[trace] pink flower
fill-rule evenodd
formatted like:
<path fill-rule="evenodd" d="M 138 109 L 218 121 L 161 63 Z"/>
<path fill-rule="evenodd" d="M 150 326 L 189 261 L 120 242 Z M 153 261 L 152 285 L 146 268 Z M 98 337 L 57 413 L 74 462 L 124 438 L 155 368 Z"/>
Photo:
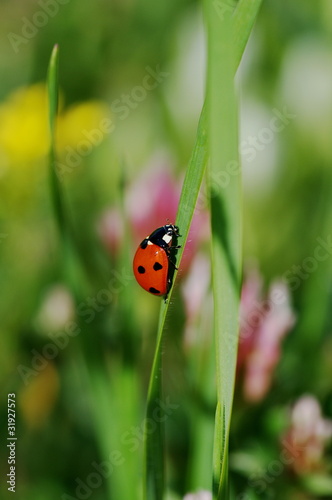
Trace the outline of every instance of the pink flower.
<path fill-rule="evenodd" d="M 185 335 L 184 336 L 186 344 L 191 345 L 195 340 L 197 320 L 201 317 L 205 316 L 206 311 L 205 309 L 207 305 L 205 302 L 206 297 L 207 297 L 211 279 L 210 260 L 206 254 L 202 252 L 198 252 L 194 257 L 188 273 L 182 282 L 181 293 L 184 300 L 186 315 Z M 205 325 L 209 322 L 208 318 L 212 315 L 207 315 L 204 320 Z"/>
<path fill-rule="evenodd" d="M 237 368 L 240 369 L 245 362 L 253 346 L 256 331 L 265 314 L 264 309 L 264 305 L 261 300 L 263 280 L 257 269 L 253 268 L 244 282 L 242 287 L 240 307 L 240 327 L 239 346 L 237 362 Z"/>
<path fill-rule="evenodd" d="M 192 318 L 196 316 L 199 311 L 205 296 L 206 296 L 210 282 L 210 259 L 203 253 L 197 253 L 193 260 L 190 271 L 182 285 L 182 293 L 184 300 L 187 317 Z"/>
<path fill-rule="evenodd" d="M 120 210 L 116 208 L 112 208 L 107 210 L 102 214 L 98 223 L 97 229 L 100 237 L 106 248 L 111 254 L 116 255 L 120 249 L 123 241 L 124 231 L 124 225 L 122 216 Z"/>
<path fill-rule="evenodd" d="M 181 189 L 180 183 L 176 181 L 169 167 L 160 162 L 156 166 L 155 162 L 145 170 L 133 184 L 129 186 L 125 194 L 125 215 L 128 219 L 135 248 L 148 235 L 155 229 L 168 223 L 175 223 Z M 102 215 L 98 225 L 100 236 L 106 247 L 112 253 L 116 253 L 121 247 L 124 231 L 124 221 L 119 210 L 115 208 L 111 208 Z M 206 211 L 197 211 L 194 217 L 181 264 L 180 275 L 187 269 L 190 262 L 197 249 L 198 244 L 208 236 L 208 215 Z M 181 237 L 177 243 L 181 244 Z"/>
<path fill-rule="evenodd" d="M 208 491 L 204 490 L 201 490 L 195 493 L 190 493 L 186 494 L 183 500 L 212 500 L 212 493 Z"/>
<path fill-rule="evenodd" d="M 324 465 L 323 461 L 325 448 L 331 440 L 332 436 L 332 420 L 324 419 L 321 414 L 320 406 L 316 398 L 310 395 L 304 395 L 295 404 L 291 412 L 290 419 L 290 427 L 282 442 L 285 443 L 294 450 L 293 456 L 293 460 L 290 465 L 292 469 L 299 474 L 306 474 L 306 473 L 323 469 Z"/>
<path fill-rule="evenodd" d="M 129 188 L 126 194 L 126 202 L 125 200 L 126 211 L 133 230 L 133 235 L 135 243 L 139 244 L 139 242 L 156 228 L 167 223 L 174 223 L 176 215 L 180 193 L 180 189 L 173 177 L 170 170 L 167 166 L 161 164 L 158 166 L 153 165 L 147 168 L 140 176 Z"/>
<path fill-rule="evenodd" d="M 245 400 L 252 402 L 258 402 L 265 396 L 270 387 L 274 370 L 280 358 L 281 353 L 280 346 L 284 337 L 294 325 L 295 317 L 290 305 L 289 293 L 286 285 L 281 282 L 272 283 L 267 297 L 262 296 L 262 280 L 256 270 L 248 279 L 243 286 L 241 302 L 240 333 L 238 363 L 238 369 L 242 369 L 244 373 L 244 384 L 243 388 Z"/>

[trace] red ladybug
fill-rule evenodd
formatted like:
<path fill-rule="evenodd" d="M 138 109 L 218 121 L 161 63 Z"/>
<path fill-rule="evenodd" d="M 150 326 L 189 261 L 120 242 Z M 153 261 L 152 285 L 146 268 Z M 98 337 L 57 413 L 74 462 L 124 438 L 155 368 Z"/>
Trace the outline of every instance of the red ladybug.
<path fill-rule="evenodd" d="M 158 228 L 143 240 L 136 251 L 133 262 L 133 269 L 135 277 L 140 286 L 154 295 L 161 296 L 167 296 L 172 283 L 172 277 L 174 269 L 177 269 L 175 265 L 170 259 L 170 255 L 171 249 L 177 249 L 181 246 L 172 246 L 173 240 L 177 241 L 177 237 L 181 236 L 178 227 L 172 224 L 168 224 Z M 175 268 L 170 270 L 170 264 Z"/>

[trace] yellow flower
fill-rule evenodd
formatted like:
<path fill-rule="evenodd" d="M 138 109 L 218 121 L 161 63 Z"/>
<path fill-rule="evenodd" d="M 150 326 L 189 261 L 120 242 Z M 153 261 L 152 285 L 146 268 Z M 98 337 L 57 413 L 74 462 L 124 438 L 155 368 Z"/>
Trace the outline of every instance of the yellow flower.
<path fill-rule="evenodd" d="M 103 121 L 109 119 L 109 112 L 105 103 L 97 101 L 88 101 L 73 105 L 64 113 L 59 116 L 57 131 L 57 144 L 59 152 L 64 151 L 67 147 L 71 147 L 75 149 L 79 148 L 79 145 L 87 141 L 93 146 L 102 141 L 104 137 L 103 128 Z M 96 141 L 90 140 L 96 135 Z"/>
<path fill-rule="evenodd" d="M 57 400 L 59 391 L 59 377 L 58 372 L 54 364 L 50 361 L 43 370 L 37 373 L 34 369 L 31 371 L 35 374 L 28 375 L 28 385 L 21 390 L 18 396 L 18 404 L 23 418 L 28 426 L 32 428 L 38 428 L 43 425 L 52 411 Z"/>
<path fill-rule="evenodd" d="M 0 151 L 8 164 L 14 163 L 28 164 L 33 160 L 39 159 L 47 154 L 49 147 L 49 133 L 47 117 L 47 98 L 45 86 L 41 84 L 36 84 L 26 88 L 21 88 L 14 91 L 9 97 L 6 102 L 0 105 Z"/>
<path fill-rule="evenodd" d="M 46 156 L 49 150 L 49 134 L 48 111 L 47 92 L 44 84 L 35 84 L 31 86 L 18 89 L 13 92 L 4 103 L 0 104 L 0 158 L 4 159 L 7 165 L 24 164 L 28 165 Z M 59 115 L 57 131 L 57 146 L 60 154 L 71 148 L 75 150 L 86 148 L 88 143 L 89 152 L 103 140 L 110 129 L 110 115 L 107 105 L 100 101 L 87 101 L 75 105 Z"/>

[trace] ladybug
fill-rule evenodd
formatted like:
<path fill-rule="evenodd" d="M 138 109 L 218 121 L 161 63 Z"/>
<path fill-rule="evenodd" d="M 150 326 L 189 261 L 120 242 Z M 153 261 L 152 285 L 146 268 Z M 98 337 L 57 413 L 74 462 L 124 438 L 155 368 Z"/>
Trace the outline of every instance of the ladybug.
<path fill-rule="evenodd" d="M 136 279 L 139 285 L 151 294 L 159 296 L 165 296 L 165 301 L 171 286 L 174 269 L 177 269 L 174 263 L 171 259 L 171 250 L 180 248 L 180 246 L 172 246 L 173 240 L 177 243 L 177 237 L 181 236 L 178 227 L 172 224 L 167 224 L 158 228 L 143 240 L 136 251 L 133 261 L 133 271 Z M 171 263 L 173 269 L 169 267 Z"/>

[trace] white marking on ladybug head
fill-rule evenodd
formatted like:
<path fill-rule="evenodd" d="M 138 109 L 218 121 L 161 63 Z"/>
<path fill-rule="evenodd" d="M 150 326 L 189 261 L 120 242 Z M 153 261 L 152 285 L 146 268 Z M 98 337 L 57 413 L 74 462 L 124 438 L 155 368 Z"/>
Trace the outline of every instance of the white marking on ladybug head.
<path fill-rule="evenodd" d="M 167 245 L 169 245 L 171 243 L 172 239 L 172 234 L 165 234 L 162 239 L 164 240 Z"/>

